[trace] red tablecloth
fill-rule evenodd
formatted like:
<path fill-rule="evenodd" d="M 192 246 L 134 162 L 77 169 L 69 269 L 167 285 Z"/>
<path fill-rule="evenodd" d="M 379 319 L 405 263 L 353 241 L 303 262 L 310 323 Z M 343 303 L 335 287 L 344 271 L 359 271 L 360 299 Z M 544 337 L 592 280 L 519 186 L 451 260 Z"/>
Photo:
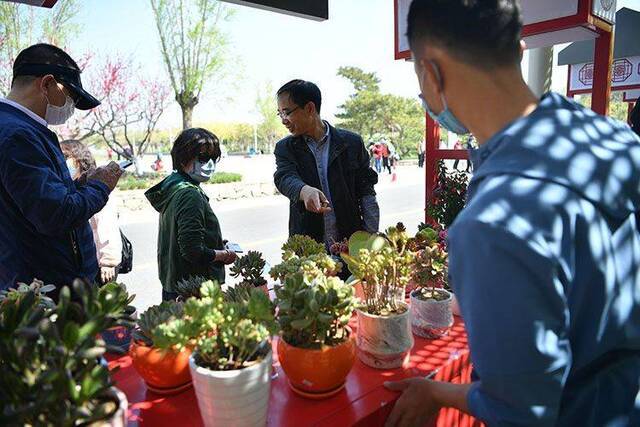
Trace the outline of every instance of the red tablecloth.
<path fill-rule="evenodd" d="M 384 389 L 384 381 L 427 375 L 436 371 L 434 379 L 458 383 L 470 382 L 471 369 L 466 334 L 462 321 L 457 318 L 448 336 L 435 340 L 427 340 L 416 337 L 409 363 L 404 368 L 392 370 L 380 370 L 367 367 L 358 360 L 348 377 L 346 387 L 338 394 L 326 400 L 309 400 L 298 396 L 289 389 L 287 379 L 278 362 L 274 344 L 274 364 L 279 375 L 272 383 L 268 420 L 268 425 L 281 427 L 322 426 L 332 427 L 349 426 L 382 426 L 399 394 Z M 177 427 L 202 425 L 195 395 L 192 388 L 174 396 L 161 396 L 149 391 L 133 367 L 129 355 L 110 359 L 110 367 L 119 366 L 120 370 L 113 374 L 117 387 L 123 390 L 129 400 L 128 425 L 132 426 Z M 482 425 L 474 419 L 453 409 L 441 410 L 433 424 L 439 427 L 459 426 L 468 427 Z"/>

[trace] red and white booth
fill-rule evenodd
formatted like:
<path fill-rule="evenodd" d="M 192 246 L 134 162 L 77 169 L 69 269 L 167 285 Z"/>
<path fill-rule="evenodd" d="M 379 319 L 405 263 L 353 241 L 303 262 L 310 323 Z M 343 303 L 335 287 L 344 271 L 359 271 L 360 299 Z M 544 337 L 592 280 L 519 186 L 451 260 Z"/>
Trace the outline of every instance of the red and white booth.
<path fill-rule="evenodd" d="M 607 114 L 610 94 L 611 66 L 613 51 L 613 26 L 615 22 L 616 0 L 521 0 L 524 25 L 522 35 L 529 48 L 545 47 L 568 42 L 591 40 L 595 40 L 595 51 L 592 69 L 592 110 L 602 114 Z M 437 162 L 442 159 L 467 159 L 467 150 L 443 149 L 439 148 L 439 126 L 427 114 L 426 118 L 425 177 L 426 185 L 425 194 L 427 205 L 431 199 L 436 183 L 436 170 Z M 394 0 L 395 59 L 410 60 L 411 56 L 406 36 L 408 11 L 412 0 Z"/>
<path fill-rule="evenodd" d="M 613 61 L 611 67 L 611 91 L 618 91 L 623 92 L 623 101 L 628 103 L 629 113 L 640 94 L 640 12 L 627 8 L 623 8 L 616 13 L 616 22 L 614 34 L 614 39 Z M 573 43 L 561 51 L 558 56 L 558 65 L 568 65 L 567 80 L 567 96 L 572 97 L 579 94 L 591 93 L 593 89 L 594 69 L 594 40 L 586 40 Z"/>

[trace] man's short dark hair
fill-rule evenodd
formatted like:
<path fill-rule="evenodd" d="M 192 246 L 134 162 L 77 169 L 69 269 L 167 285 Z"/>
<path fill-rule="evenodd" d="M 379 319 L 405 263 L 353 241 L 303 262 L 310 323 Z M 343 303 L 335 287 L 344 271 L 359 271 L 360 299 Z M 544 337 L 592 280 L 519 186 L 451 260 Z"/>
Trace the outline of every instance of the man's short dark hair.
<path fill-rule="evenodd" d="M 407 34 L 412 50 L 416 47 L 418 42 L 428 42 L 442 48 L 459 60 L 480 68 L 489 69 L 495 66 L 511 65 L 520 62 L 520 45 L 522 21 L 517 0 L 414 0 L 409 9 Z"/>
<path fill-rule="evenodd" d="M 63 66 L 80 71 L 80 69 L 76 62 L 65 52 L 61 49 L 52 45 L 43 43 L 39 43 L 26 48 L 19 53 L 14 62 L 13 66 L 14 76 L 12 81 L 12 85 L 21 85 L 30 83 L 39 76 L 15 76 L 16 69 L 25 64 L 47 64 Z"/>
<path fill-rule="evenodd" d="M 318 114 L 320 113 L 321 105 L 321 92 L 317 85 L 311 82 L 298 79 L 289 82 L 282 86 L 277 92 L 277 96 L 280 96 L 281 94 L 288 93 L 293 103 L 294 103 L 298 106 L 303 107 L 309 102 L 313 103 Z"/>
<path fill-rule="evenodd" d="M 213 148 L 213 154 L 212 159 L 216 162 L 220 159 L 221 155 L 220 143 L 218 137 L 208 130 L 201 128 L 191 128 L 182 131 L 175 140 L 171 152 L 172 162 L 174 170 L 180 170 L 183 166 L 196 158 L 200 153 L 203 146 L 209 146 Z"/>

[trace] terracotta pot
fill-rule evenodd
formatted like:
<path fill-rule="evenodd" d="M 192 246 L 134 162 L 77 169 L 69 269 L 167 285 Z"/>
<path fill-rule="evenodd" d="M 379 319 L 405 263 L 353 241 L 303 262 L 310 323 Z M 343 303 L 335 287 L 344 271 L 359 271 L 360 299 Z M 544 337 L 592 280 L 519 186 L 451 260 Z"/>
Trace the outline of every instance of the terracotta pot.
<path fill-rule="evenodd" d="M 422 299 L 417 297 L 418 293 L 422 290 L 418 289 L 411 292 L 411 326 L 414 334 L 427 339 L 435 339 L 448 334 L 450 328 L 453 324 L 453 316 L 451 308 L 452 294 L 444 289 L 438 289 L 439 292 L 446 293 L 447 298 L 439 301 L 434 299 Z"/>
<path fill-rule="evenodd" d="M 401 367 L 408 359 L 410 351 L 415 341 L 411 333 L 409 310 L 405 302 L 400 304 L 406 308 L 405 313 L 386 316 L 373 315 L 357 308 L 357 315 L 358 327 L 356 340 L 359 359 L 368 366 L 381 369 L 389 369 Z"/>
<path fill-rule="evenodd" d="M 306 349 L 293 346 L 287 343 L 284 339 L 280 338 L 277 347 L 279 361 L 289 380 L 289 384 L 293 391 L 306 397 L 317 398 L 329 397 L 337 393 L 344 387 L 347 377 L 355 362 L 355 343 L 352 335 L 345 342 L 333 347 L 326 346 L 321 349 Z"/>
<path fill-rule="evenodd" d="M 196 365 L 193 355 L 189 360 L 190 367 L 199 408 L 203 422 L 206 427 L 251 427 L 262 426 L 266 425 L 271 382 L 272 351 L 269 351 L 268 355 L 259 363 L 243 369 L 220 371 L 216 371 Z"/>
<path fill-rule="evenodd" d="M 191 377 L 189 369 L 189 358 L 192 352 L 187 349 L 178 352 L 171 350 L 163 350 L 153 347 L 149 347 L 133 340 L 130 347 L 129 353 L 132 359 L 133 365 L 136 370 L 146 383 L 153 389 L 172 389 L 179 388 L 191 382 Z"/>

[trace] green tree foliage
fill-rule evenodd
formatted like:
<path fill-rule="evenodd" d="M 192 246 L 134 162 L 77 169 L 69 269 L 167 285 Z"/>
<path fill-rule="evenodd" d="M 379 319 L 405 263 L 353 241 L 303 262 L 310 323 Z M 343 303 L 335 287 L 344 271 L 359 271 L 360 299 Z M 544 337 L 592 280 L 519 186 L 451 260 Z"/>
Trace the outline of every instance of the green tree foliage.
<path fill-rule="evenodd" d="M 181 108 L 183 117 L 183 130 L 191 127 L 193 110 L 198 103 L 205 81 L 219 81 L 225 74 L 227 38 L 220 30 L 219 22 L 230 18 L 231 12 L 216 0 L 150 0 L 160 41 L 162 56 L 175 94 L 175 98 Z"/>
<path fill-rule="evenodd" d="M 276 142 L 283 138 L 287 133 L 286 129 L 280 122 L 280 120 L 276 114 L 276 104 L 275 93 L 271 82 L 267 82 L 261 90 L 259 90 L 256 99 L 256 110 L 260 118 L 260 121 L 257 128 L 258 149 L 267 152 L 272 152 Z"/>
<path fill-rule="evenodd" d="M 350 81 L 356 91 L 340 106 L 341 112 L 335 116 L 340 120 L 340 126 L 360 134 L 365 142 L 377 142 L 383 138 L 391 142 L 402 157 L 411 157 L 417 155 L 417 145 L 424 137 L 425 122 L 424 113 L 420 105 L 416 99 L 408 98 L 395 95 L 382 93 L 379 86 L 380 81 L 375 73 L 366 72 L 356 67 L 339 67 L 338 75 Z"/>
<path fill-rule="evenodd" d="M 608 116 L 627 123 L 628 104 L 622 101 L 622 92 L 618 91 L 612 91 L 611 94 L 609 112 Z M 582 95 L 577 97 L 578 102 L 587 107 L 591 109 L 591 95 Z"/>
<path fill-rule="evenodd" d="M 73 22 L 80 9 L 80 4 L 78 0 L 65 0 L 57 3 L 51 10 L 36 8 L 30 6 L 7 2 L 0 2 L 0 94 L 5 95 L 9 92 L 11 83 L 13 61 L 21 50 L 37 42 L 46 42 L 64 48 L 71 37 L 79 32 L 79 26 Z"/>

